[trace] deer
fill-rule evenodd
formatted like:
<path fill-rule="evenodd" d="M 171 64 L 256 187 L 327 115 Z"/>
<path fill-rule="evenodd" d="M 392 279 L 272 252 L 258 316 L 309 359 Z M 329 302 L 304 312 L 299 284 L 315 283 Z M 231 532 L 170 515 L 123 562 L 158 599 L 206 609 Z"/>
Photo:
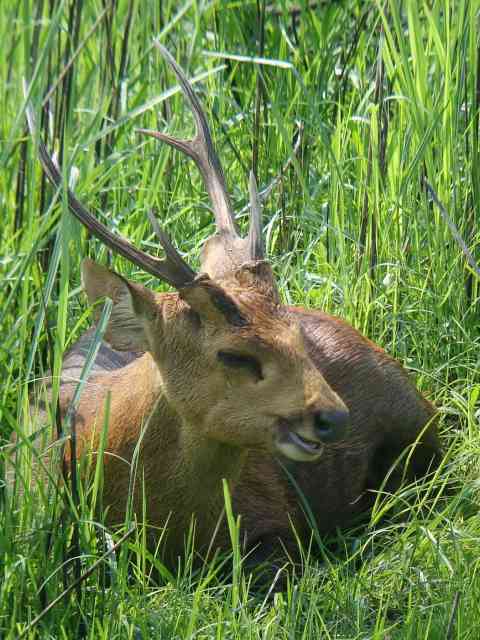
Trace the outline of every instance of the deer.
<path fill-rule="evenodd" d="M 193 115 L 196 131 L 193 139 L 181 139 L 156 130 L 139 129 L 140 133 L 165 143 L 192 158 L 201 173 L 212 207 L 217 230 L 202 246 L 199 274 L 194 271 L 176 250 L 152 213 L 148 214 L 165 258 L 152 257 L 110 230 L 79 202 L 36 132 L 32 108 L 26 109 L 30 132 L 36 142 L 42 167 L 55 189 L 65 189 L 69 210 L 103 245 L 174 289 L 158 294 L 86 258 L 82 265 L 82 280 L 90 305 L 108 297 L 112 302 L 112 312 L 88 383 L 74 416 L 80 455 L 97 451 L 109 396 L 109 416 L 103 460 L 103 500 L 110 526 L 125 519 L 129 490 L 132 494 L 133 510 L 140 520 L 145 512 L 153 544 L 162 536 L 163 557 L 173 565 L 180 554 L 193 516 L 196 520 L 195 539 L 199 553 L 212 547 L 229 548 L 229 532 L 221 516 L 224 505 L 223 480 L 230 486 L 234 513 L 239 515 L 244 549 L 258 563 L 278 553 L 298 554 L 298 538 L 308 542 L 313 523 L 305 515 L 305 501 L 321 535 L 346 526 L 371 507 L 379 488 L 395 491 L 405 479 L 421 478 L 439 465 L 441 454 L 434 406 L 419 393 L 402 366 L 346 322 L 323 311 L 283 305 L 271 265 L 265 258 L 259 197 L 253 173 L 249 179 L 250 225 L 246 237 L 240 235 L 220 162 L 202 106 L 187 77 L 168 50 L 157 42 L 156 46 L 175 75 Z M 67 411 L 94 332 L 90 328 L 64 356 L 59 400 L 63 414 Z M 137 482 L 131 485 L 132 460 L 137 450 Z"/>

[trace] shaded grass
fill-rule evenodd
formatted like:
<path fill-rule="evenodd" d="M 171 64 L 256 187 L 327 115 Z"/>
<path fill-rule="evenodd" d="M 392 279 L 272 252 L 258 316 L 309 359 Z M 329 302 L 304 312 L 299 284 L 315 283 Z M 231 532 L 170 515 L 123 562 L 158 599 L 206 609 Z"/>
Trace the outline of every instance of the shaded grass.
<path fill-rule="evenodd" d="M 479 283 L 422 183 L 427 178 L 479 263 L 478 2 L 368 2 L 320 3 L 312 10 L 303 1 L 297 14 L 286 1 L 272 7 L 260 4 L 164 2 L 157 5 L 120 0 L 110 5 L 91 3 L 4 3 L 0 30 L 7 53 L 0 63 L 2 95 L 0 196 L 5 213 L 1 236 L 1 437 L 7 454 L 12 431 L 22 436 L 16 445 L 24 480 L 23 496 L 10 497 L 2 487 L 0 635 L 13 638 L 103 553 L 96 506 L 101 499 L 101 468 L 90 488 L 79 485 L 74 501 L 66 489 L 55 499 L 52 485 L 32 490 L 29 391 L 50 369 L 58 380 L 63 352 L 89 323 L 89 312 L 79 292 L 79 257 L 89 255 L 144 283 L 156 284 L 86 236 L 68 214 L 62 199 L 53 200 L 36 160 L 35 145 L 25 134 L 22 76 L 30 81 L 31 98 L 50 146 L 57 149 L 81 199 L 107 224 L 147 250 L 157 250 L 144 212 L 153 207 L 188 260 L 196 266 L 201 244 L 212 232 L 212 218 L 200 178 L 188 160 L 134 133 L 139 126 L 185 133 L 193 127 L 181 96 L 168 91 L 175 83 L 151 45 L 155 36 L 167 45 L 197 83 L 227 175 L 236 211 L 246 206 L 248 171 L 255 161 L 261 189 L 278 176 L 293 150 L 300 120 L 304 131 L 300 148 L 264 206 L 267 246 L 285 301 L 328 310 L 345 318 L 416 373 L 418 385 L 440 407 L 446 456 L 444 473 L 432 481 L 430 502 L 420 496 L 413 507 L 405 505 L 409 488 L 395 496 L 380 496 L 369 525 L 341 533 L 319 549 L 320 564 L 307 555 L 303 575 L 294 579 L 285 592 L 267 600 L 249 587 L 236 550 L 223 568 L 213 562 L 199 572 L 192 568 L 193 550 L 174 576 L 146 553 L 142 526 L 109 562 L 57 605 L 27 635 L 32 638 L 103 637 L 297 638 L 477 638 L 479 634 L 478 525 L 479 393 Z M 432 511 L 433 490 L 453 476 L 455 489 Z M 40 115 L 45 95 L 58 84 L 48 101 L 50 115 Z M 161 580 L 149 579 L 148 564 L 152 561 Z"/>

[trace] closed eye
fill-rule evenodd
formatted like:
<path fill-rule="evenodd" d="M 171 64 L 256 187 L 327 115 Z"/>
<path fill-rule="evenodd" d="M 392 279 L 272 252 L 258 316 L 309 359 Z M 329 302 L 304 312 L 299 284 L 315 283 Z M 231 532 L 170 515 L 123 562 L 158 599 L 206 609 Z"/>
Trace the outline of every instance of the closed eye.
<path fill-rule="evenodd" d="M 218 360 L 222 362 L 227 367 L 247 370 L 259 380 L 263 380 L 263 376 L 261 364 L 259 362 L 255 357 L 248 355 L 224 351 L 219 351 L 217 355 Z"/>

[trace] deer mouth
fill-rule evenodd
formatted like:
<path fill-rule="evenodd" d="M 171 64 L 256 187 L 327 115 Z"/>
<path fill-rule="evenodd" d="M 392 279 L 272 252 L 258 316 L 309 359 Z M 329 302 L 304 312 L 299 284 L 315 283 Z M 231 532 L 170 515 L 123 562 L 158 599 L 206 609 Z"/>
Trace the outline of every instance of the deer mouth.
<path fill-rule="evenodd" d="M 293 431 L 289 432 L 290 441 L 302 450 L 311 454 L 317 455 L 323 451 L 323 445 L 319 442 L 308 439 Z"/>
<path fill-rule="evenodd" d="M 285 426 L 276 437 L 276 448 L 282 455 L 289 459 L 297 461 L 314 461 L 320 457 L 324 448 L 323 444 L 318 440 L 311 439 L 299 434 L 298 431 Z"/>

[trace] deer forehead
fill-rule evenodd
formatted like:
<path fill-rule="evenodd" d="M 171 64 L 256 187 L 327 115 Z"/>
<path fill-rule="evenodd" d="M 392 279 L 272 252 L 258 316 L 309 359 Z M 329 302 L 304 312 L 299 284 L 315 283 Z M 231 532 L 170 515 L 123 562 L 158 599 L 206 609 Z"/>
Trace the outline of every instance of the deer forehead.
<path fill-rule="evenodd" d="M 302 348 L 303 342 L 299 325 L 285 316 L 280 307 L 269 299 L 255 291 L 231 288 L 227 290 L 242 316 L 246 319 L 245 325 L 239 327 L 229 326 L 227 330 L 231 334 L 245 340 L 251 340 L 260 348 L 267 350 L 273 348 L 284 351 L 288 354 L 292 354 Z"/>
<path fill-rule="evenodd" d="M 193 312 L 185 301 L 176 293 L 165 293 L 157 294 L 157 304 L 162 307 L 158 316 L 168 320 L 181 333 L 193 334 L 196 341 L 200 330 L 205 341 L 202 348 L 206 346 L 214 351 L 218 349 L 229 348 L 240 351 L 246 351 L 263 360 L 273 359 L 287 363 L 303 366 L 308 357 L 305 352 L 304 343 L 299 324 L 288 318 L 274 301 L 253 288 L 249 289 L 230 283 L 222 285 L 246 321 L 242 327 L 227 323 L 218 326 Z M 186 322 L 178 322 L 182 317 Z"/>
<path fill-rule="evenodd" d="M 270 363 L 283 369 L 294 370 L 303 370 L 306 366 L 310 366 L 310 361 L 305 351 L 300 333 L 296 328 L 280 321 L 267 324 L 263 323 L 258 324 L 254 321 L 247 326 L 217 335 L 217 339 L 213 343 L 217 349 L 230 349 L 235 352 L 248 354 L 256 358 L 265 364 Z"/>

